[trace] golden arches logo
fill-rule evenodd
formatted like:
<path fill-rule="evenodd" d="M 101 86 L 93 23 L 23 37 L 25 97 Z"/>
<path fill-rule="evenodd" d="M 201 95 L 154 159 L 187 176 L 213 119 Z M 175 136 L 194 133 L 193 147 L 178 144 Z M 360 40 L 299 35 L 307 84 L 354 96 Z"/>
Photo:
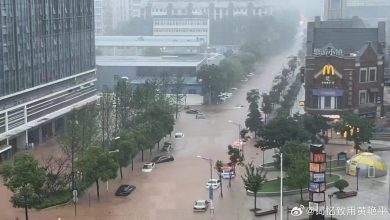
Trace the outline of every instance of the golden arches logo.
<path fill-rule="evenodd" d="M 335 75 L 335 68 L 331 65 L 325 65 L 323 68 L 323 75 Z"/>

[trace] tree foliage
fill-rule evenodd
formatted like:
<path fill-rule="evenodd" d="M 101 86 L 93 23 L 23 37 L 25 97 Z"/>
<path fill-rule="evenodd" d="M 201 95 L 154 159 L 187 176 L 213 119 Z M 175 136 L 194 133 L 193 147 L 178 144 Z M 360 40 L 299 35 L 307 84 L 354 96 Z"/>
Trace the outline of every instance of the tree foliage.
<path fill-rule="evenodd" d="M 38 161 L 34 159 L 32 155 L 28 153 L 22 152 L 15 155 L 14 161 L 3 164 L 0 169 L 0 173 L 4 181 L 4 185 L 14 193 L 10 200 L 14 207 L 23 208 L 25 209 L 26 219 L 28 219 L 28 212 L 27 210 L 37 206 L 41 202 L 40 197 L 41 191 L 46 179 L 44 170 L 38 166 Z"/>
<path fill-rule="evenodd" d="M 289 142 L 284 145 L 282 149 L 283 155 L 283 166 L 287 173 L 288 177 L 286 180 L 286 184 L 290 186 L 296 187 L 300 188 L 301 202 L 303 202 L 303 188 L 307 187 L 309 183 L 310 178 L 309 177 L 309 166 L 308 168 L 309 160 L 309 151 L 308 146 L 297 142 Z"/>
<path fill-rule="evenodd" d="M 257 210 L 256 204 L 257 194 L 261 189 L 266 179 L 266 171 L 261 167 L 255 167 L 252 160 L 249 164 L 245 164 L 245 174 L 242 178 L 246 190 L 251 190 L 254 194 L 254 210 Z"/>
<path fill-rule="evenodd" d="M 360 117 L 358 114 L 351 113 L 347 113 L 342 115 L 342 121 L 335 125 L 335 130 L 341 132 L 345 135 L 347 139 L 353 141 L 355 150 L 357 151 L 361 149 L 360 147 L 363 141 L 364 142 L 369 142 L 372 137 L 374 129 L 374 121 L 370 119 Z"/>
<path fill-rule="evenodd" d="M 305 129 L 304 129 L 303 125 L 300 121 L 290 117 L 287 118 L 276 118 L 268 123 L 264 128 L 263 132 L 260 135 L 261 139 L 258 141 L 257 145 L 262 147 L 266 149 L 279 148 L 289 141 L 295 141 L 304 142 L 309 139 L 309 135 Z"/>
<path fill-rule="evenodd" d="M 90 147 L 81 158 L 77 161 L 76 165 L 83 173 L 84 177 L 87 181 L 96 182 L 97 196 L 99 199 L 99 181 L 107 181 L 116 177 L 118 168 L 118 162 L 114 160 L 113 156 L 110 155 L 109 152 L 105 151 L 101 148 L 97 147 Z"/>
<path fill-rule="evenodd" d="M 340 191 L 338 192 L 343 192 L 344 189 L 349 186 L 349 184 L 346 180 L 342 179 L 337 180 L 334 184 L 334 188 L 335 187 Z"/>

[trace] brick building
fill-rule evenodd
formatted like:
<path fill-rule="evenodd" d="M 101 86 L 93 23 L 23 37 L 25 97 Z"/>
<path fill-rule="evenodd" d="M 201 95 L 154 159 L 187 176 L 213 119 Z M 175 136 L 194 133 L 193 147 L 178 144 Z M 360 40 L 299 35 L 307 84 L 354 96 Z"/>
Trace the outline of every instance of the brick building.
<path fill-rule="evenodd" d="M 305 74 L 305 109 L 307 113 L 325 115 L 337 118 L 342 112 L 354 112 L 369 118 L 379 117 L 382 113 L 383 103 L 384 74 L 385 60 L 385 26 L 384 22 L 379 22 L 377 28 L 365 28 L 360 20 L 356 17 L 348 20 L 339 20 L 321 21 L 318 16 L 315 22 L 309 22 L 308 26 L 307 41 L 307 50 Z"/>

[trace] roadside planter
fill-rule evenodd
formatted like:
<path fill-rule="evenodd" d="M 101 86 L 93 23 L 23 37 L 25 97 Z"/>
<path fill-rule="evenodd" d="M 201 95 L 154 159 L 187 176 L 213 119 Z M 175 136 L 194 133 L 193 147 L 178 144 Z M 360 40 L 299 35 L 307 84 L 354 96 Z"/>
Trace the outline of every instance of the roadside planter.
<path fill-rule="evenodd" d="M 260 197 L 267 197 L 280 196 L 280 192 L 279 189 L 274 191 L 270 191 L 264 192 L 265 191 L 259 192 L 258 191 L 257 196 Z M 333 184 L 337 181 L 335 180 L 341 179 L 341 176 L 337 174 L 332 174 L 332 178 L 334 178 L 334 179 L 326 184 L 326 187 L 327 189 L 333 187 Z M 300 194 L 300 189 L 292 189 L 294 190 L 289 190 L 283 191 L 283 195 L 287 196 L 291 195 L 295 195 Z M 266 183 L 265 184 L 272 182 L 276 182 L 277 181 L 276 185 L 279 185 L 280 181 L 279 183 L 278 179 L 272 179 L 274 180 L 270 180 Z M 248 196 L 254 196 L 254 194 L 252 191 L 248 190 L 246 192 Z M 308 191 L 306 187 L 304 190 L 303 188 L 303 192 L 307 192 Z M 327 178 L 329 179 L 328 175 Z"/>

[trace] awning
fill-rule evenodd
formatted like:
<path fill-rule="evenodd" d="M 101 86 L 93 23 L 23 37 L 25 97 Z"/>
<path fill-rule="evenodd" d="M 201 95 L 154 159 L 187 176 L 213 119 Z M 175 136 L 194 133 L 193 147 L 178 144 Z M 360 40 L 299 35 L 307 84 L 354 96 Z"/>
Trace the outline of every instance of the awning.
<path fill-rule="evenodd" d="M 313 94 L 313 95 L 320 96 L 343 96 L 343 92 L 345 91 L 338 89 L 314 89 L 312 90 Z"/>
<path fill-rule="evenodd" d="M 379 93 L 379 88 L 375 87 L 371 88 L 368 89 L 369 93 Z"/>

